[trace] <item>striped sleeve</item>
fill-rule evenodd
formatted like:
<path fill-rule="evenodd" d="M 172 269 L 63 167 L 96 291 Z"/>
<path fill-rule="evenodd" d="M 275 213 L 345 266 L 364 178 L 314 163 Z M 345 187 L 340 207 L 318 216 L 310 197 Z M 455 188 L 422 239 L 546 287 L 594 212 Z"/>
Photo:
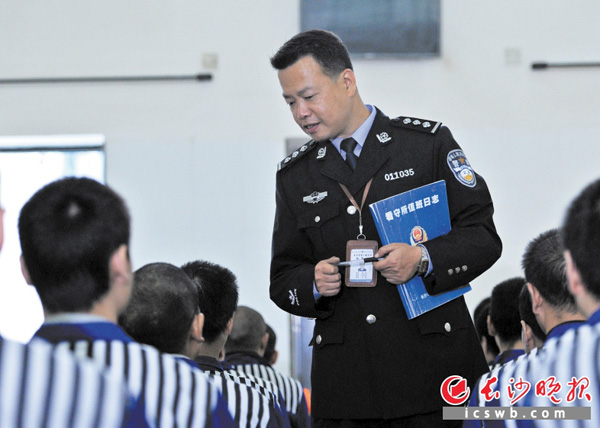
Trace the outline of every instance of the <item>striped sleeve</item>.
<path fill-rule="evenodd" d="M 51 345 L 37 340 L 25 345 L 6 340 L 0 339 L 0 426 L 4 428 L 21 427 L 92 427 L 124 427 L 135 403 L 128 393 L 122 378 L 110 371 L 102 372 L 93 363 L 75 360 L 68 351 L 54 350 Z M 138 424 L 144 422 L 136 417 L 131 420 Z"/>
<path fill-rule="evenodd" d="M 226 372 L 212 372 L 210 376 L 212 380 L 218 387 L 221 391 L 228 405 L 229 410 L 233 417 L 237 425 L 241 428 L 252 428 L 283 427 L 281 412 L 277 413 L 275 406 L 275 401 L 271 402 L 268 395 L 264 395 L 260 390 L 255 388 L 241 380 L 232 376 Z"/>
<path fill-rule="evenodd" d="M 597 428 L 600 417 L 600 407 L 598 401 L 600 397 L 600 326 L 583 325 L 575 329 L 570 330 L 561 336 L 547 341 L 542 348 L 520 357 L 504 365 L 481 378 L 472 394 L 478 394 L 474 401 L 480 406 L 521 407 L 536 409 L 540 414 L 542 410 L 555 409 L 559 410 L 569 407 L 589 408 L 591 412 L 591 419 L 575 420 L 557 418 L 525 420 L 504 420 L 506 428 L 513 427 L 532 426 L 540 428 Z M 498 377 L 493 390 L 498 391 L 499 399 L 494 402 L 485 402 L 482 390 L 486 379 L 492 376 Z M 514 394 L 509 394 L 509 390 L 521 392 L 527 384 L 530 389 L 520 397 Z M 492 425 L 489 420 L 485 425 Z"/>
<path fill-rule="evenodd" d="M 263 379 L 275 385 L 283 397 L 282 407 L 288 415 L 290 423 L 292 428 L 306 428 L 310 426 L 310 416 L 308 413 L 308 407 L 301 382 L 291 377 L 283 375 L 271 367 L 260 364 L 239 364 L 234 369 L 243 374 Z"/>
<path fill-rule="evenodd" d="M 161 353 L 153 347 L 133 342 L 128 342 L 95 340 L 93 341 L 79 341 L 75 343 L 62 343 L 56 346 L 70 348 L 80 358 L 92 358 L 95 363 L 103 367 L 109 364 L 113 368 L 119 371 L 126 380 L 128 388 L 136 399 L 143 403 L 146 417 L 151 427 L 172 428 L 200 427 L 212 428 L 215 423 L 225 427 L 234 426 L 225 404 L 216 387 L 201 370 L 194 369 L 170 355 Z"/>

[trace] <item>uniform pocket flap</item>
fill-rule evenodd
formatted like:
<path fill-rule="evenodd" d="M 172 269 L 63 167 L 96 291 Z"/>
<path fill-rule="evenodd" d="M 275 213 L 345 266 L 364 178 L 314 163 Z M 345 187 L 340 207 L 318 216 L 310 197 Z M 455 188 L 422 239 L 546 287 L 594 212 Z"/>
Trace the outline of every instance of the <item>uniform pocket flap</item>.
<path fill-rule="evenodd" d="M 309 346 L 323 347 L 323 346 L 331 344 L 342 344 L 344 341 L 344 326 L 342 323 L 332 322 L 322 322 L 316 324 L 312 339 L 309 344 Z"/>
<path fill-rule="evenodd" d="M 421 334 L 440 334 L 449 335 L 453 332 L 462 329 L 467 328 L 470 321 L 470 317 L 461 299 L 451 301 L 433 310 L 419 316 L 416 319 Z"/>
<path fill-rule="evenodd" d="M 329 220 L 339 215 L 340 209 L 338 205 L 334 204 L 324 204 L 313 207 L 300 214 L 298 218 L 298 228 L 303 229 L 311 227 L 319 227 Z"/>

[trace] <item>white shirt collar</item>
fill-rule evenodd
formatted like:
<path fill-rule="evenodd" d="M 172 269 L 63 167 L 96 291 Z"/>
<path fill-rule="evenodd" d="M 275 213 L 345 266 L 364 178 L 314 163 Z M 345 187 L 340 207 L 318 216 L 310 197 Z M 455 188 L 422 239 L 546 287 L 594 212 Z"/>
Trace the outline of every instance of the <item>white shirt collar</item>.
<path fill-rule="evenodd" d="M 375 118 L 376 114 L 376 109 L 371 105 L 365 105 L 370 112 L 369 116 L 357 129 L 351 136 L 358 143 L 354 151 L 355 155 L 359 156 L 363 146 L 369 133 Z M 345 138 L 339 137 L 331 141 L 332 143 L 345 160 L 345 154 L 340 147 L 341 141 Z"/>

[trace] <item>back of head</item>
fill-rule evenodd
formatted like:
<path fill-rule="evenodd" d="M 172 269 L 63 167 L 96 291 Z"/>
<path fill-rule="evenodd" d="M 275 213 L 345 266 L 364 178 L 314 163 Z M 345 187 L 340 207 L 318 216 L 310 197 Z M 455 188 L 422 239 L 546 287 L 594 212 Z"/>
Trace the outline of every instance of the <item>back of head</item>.
<path fill-rule="evenodd" d="M 266 325 L 264 320 L 260 313 L 246 306 L 239 306 L 235 314 L 234 322 L 232 331 L 225 345 L 225 349 L 227 354 L 234 352 L 257 352 L 261 345 L 261 343 L 266 331 Z"/>
<path fill-rule="evenodd" d="M 123 244 L 128 245 L 130 236 L 130 218 L 124 201 L 108 187 L 88 178 L 66 178 L 48 184 L 33 195 L 21 210 L 18 226 L 23 259 L 31 282 L 35 287 L 47 312 L 65 312 L 86 311 L 109 290 L 110 282 L 109 265 L 112 254 Z"/>
<path fill-rule="evenodd" d="M 503 281 L 494 287 L 491 294 L 490 313 L 490 320 L 500 340 L 507 343 L 513 342 L 521 339 L 521 327 L 519 309 L 519 298 L 522 287 L 525 283 L 525 279 L 521 277 L 516 277 Z"/>
<path fill-rule="evenodd" d="M 271 59 L 271 65 L 278 70 L 283 70 L 294 64 L 300 59 L 306 56 L 312 56 L 321 67 L 324 74 L 330 77 L 337 77 L 344 69 L 353 69 L 349 54 L 345 46 L 338 36 L 331 32 L 322 30 L 309 30 L 296 35 L 286 42 Z"/>
<path fill-rule="evenodd" d="M 587 290 L 596 300 L 600 300 L 600 265 L 597 261 L 597 254 L 600 254 L 600 180 L 597 180 L 586 187 L 573 201 L 569 207 L 561 231 L 561 235 L 564 248 L 568 250 Z"/>
<path fill-rule="evenodd" d="M 566 274 L 566 265 L 563 254 L 563 249 L 558 229 L 553 229 L 541 234 L 529 243 L 526 249 L 523 257 L 522 264 L 526 280 L 535 287 L 546 302 L 557 311 L 566 311 L 572 313 L 578 312 L 575 301 L 568 289 L 568 284 Z"/>
<path fill-rule="evenodd" d="M 196 285 L 198 293 L 199 305 L 204 315 L 204 320 L 203 337 L 209 343 L 211 343 L 226 331 L 227 325 L 236 310 L 238 302 L 238 288 L 236 276 L 228 269 L 218 265 L 205 261 L 195 261 L 183 265 L 181 268 Z"/>
<path fill-rule="evenodd" d="M 196 286 L 180 268 L 167 263 L 154 263 L 143 266 L 134 273 L 134 283 L 131 297 L 128 306 L 119 318 L 119 323 L 130 336 L 138 342 L 151 345 L 163 352 L 170 353 L 181 353 L 188 339 L 192 322 L 195 316 L 199 311 Z"/>
<path fill-rule="evenodd" d="M 531 296 L 526 284 L 522 288 L 520 292 L 519 299 L 519 313 L 521 320 L 525 322 L 532 330 L 533 334 L 543 343 L 546 339 L 546 335 L 540 326 L 536 318 L 532 308 L 532 301 Z"/>

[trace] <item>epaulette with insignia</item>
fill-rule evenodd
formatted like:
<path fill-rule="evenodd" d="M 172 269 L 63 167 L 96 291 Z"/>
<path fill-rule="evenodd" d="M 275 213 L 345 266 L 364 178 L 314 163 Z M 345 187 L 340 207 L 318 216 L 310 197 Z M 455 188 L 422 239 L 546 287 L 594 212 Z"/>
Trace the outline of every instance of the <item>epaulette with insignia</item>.
<path fill-rule="evenodd" d="M 404 128 L 415 130 L 432 134 L 435 134 L 439 129 L 442 123 L 423 119 L 414 118 L 408 117 L 400 116 L 390 120 L 392 121 L 392 125 Z"/>
<path fill-rule="evenodd" d="M 317 146 L 316 142 L 312 140 L 299 148 L 289 155 L 278 164 L 278 171 L 291 164 L 302 156 L 310 151 Z"/>

